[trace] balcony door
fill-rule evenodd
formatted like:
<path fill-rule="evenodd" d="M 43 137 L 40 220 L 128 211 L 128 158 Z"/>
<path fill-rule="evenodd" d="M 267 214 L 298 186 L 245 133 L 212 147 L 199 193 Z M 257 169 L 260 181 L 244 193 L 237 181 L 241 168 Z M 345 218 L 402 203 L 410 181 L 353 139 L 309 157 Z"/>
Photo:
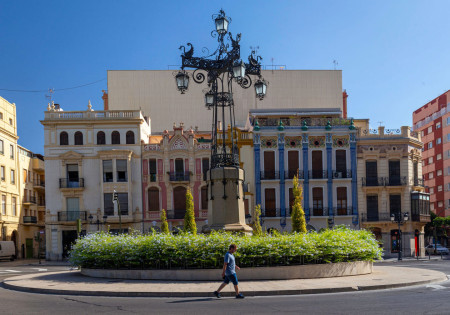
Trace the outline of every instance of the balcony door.
<path fill-rule="evenodd" d="M 323 178 L 323 168 L 322 151 L 314 150 L 316 151 L 312 151 L 312 178 Z"/>
<path fill-rule="evenodd" d="M 366 197 L 367 207 L 367 221 L 377 221 L 379 220 L 378 203 L 378 196 L 376 195 L 371 195 L 373 196 L 368 196 Z"/>
<path fill-rule="evenodd" d="M 79 187 L 79 179 L 78 164 L 67 164 L 66 168 L 67 170 L 67 178 L 66 176 L 67 183 L 67 187 L 71 188 L 75 188 Z"/>
<path fill-rule="evenodd" d="M 389 185 L 391 186 L 395 186 L 400 185 L 400 161 L 398 160 L 393 160 L 395 161 L 390 160 L 389 163 Z"/>
<path fill-rule="evenodd" d="M 316 216 L 323 216 L 323 188 L 319 187 L 316 187 L 312 189 L 313 195 L 313 215 Z"/>
<path fill-rule="evenodd" d="M 347 176 L 347 167 L 346 154 L 346 150 L 336 150 L 335 154 L 336 158 L 336 166 L 337 178 L 346 178 Z"/>
<path fill-rule="evenodd" d="M 264 179 L 275 179 L 275 152 L 273 151 L 265 151 L 264 154 Z"/>
<path fill-rule="evenodd" d="M 299 169 L 299 152 L 297 151 L 288 151 L 288 174 L 287 178 L 292 179 L 296 174 L 297 176 L 297 172 Z"/>
<path fill-rule="evenodd" d="M 375 161 L 366 161 L 366 185 L 369 186 L 376 186 L 378 185 L 377 162 Z"/>
<path fill-rule="evenodd" d="M 80 218 L 79 207 L 79 198 L 67 198 L 66 201 L 67 208 L 66 206 L 67 212 L 67 221 L 74 221 Z"/>
<path fill-rule="evenodd" d="M 186 188 L 182 186 L 176 186 L 173 191 L 174 211 L 174 215 L 175 219 L 180 219 L 184 218 L 186 211 Z"/>
<path fill-rule="evenodd" d="M 268 188 L 266 189 L 265 190 L 265 216 L 268 217 L 275 217 L 276 215 L 276 198 L 275 189 L 273 188 Z"/>

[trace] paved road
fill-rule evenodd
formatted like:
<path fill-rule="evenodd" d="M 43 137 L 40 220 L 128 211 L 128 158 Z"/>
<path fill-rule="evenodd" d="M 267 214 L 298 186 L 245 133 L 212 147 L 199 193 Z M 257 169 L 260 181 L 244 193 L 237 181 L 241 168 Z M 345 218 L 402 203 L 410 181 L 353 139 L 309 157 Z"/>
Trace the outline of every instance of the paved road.
<path fill-rule="evenodd" d="M 212 298 L 122 298 L 100 297 L 64 296 L 24 293 L 7 290 L 0 288 L 0 314 L 87 314 L 102 313 L 115 314 L 124 313 L 149 314 L 224 314 L 245 312 L 250 314 L 259 313 L 346 314 L 450 314 L 450 280 L 442 283 L 399 289 L 359 292 L 294 296 L 257 297 L 238 300 L 231 298 L 216 299 Z M 438 270 L 450 275 L 450 260 L 419 261 L 410 261 L 383 263 L 395 266 L 408 266 L 427 269 Z M 34 266 L 21 266 L 25 272 Z M 3 267 L 0 262 L 0 272 L 7 268 L 15 269 L 11 267 Z M 46 267 L 43 268 L 67 268 L 69 267 Z"/>
<path fill-rule="evenodd" d="M 69 266 L 55 266 L 39 265 L 37 259 L 36 261 L 32 260 L 17 260 L 12 262 L 10 261 L 0 260 L 0 281 L 9 277 L 14 276 L 27 274 L 47 272 L 58 271 L 63 271 L 71 269 Z M 1 308 L 0 313 L 1 315 Z"/>

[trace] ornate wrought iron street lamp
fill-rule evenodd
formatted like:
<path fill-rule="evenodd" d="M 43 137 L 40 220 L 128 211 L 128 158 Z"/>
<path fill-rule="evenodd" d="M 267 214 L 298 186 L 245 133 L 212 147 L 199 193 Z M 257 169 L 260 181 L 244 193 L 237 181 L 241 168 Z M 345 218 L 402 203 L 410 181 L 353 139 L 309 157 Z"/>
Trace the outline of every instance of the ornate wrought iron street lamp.
<path fill-rule="evenodd" d="M 205 95 L 205 106 L 209 109 L 213 109 L 211 157 L 211 169 L 223 167 L 232 167 L 239 168 L 239 162 L 238 151 L 236 143 L 234 106 L 233 95 L 233 80 L 243 88 L 249 88 L 252 84 L 251 76 L 257 76 L 258 80 L 255 84 L 256 95 L 261 101 L 264 97 L 267 89 L 267 83 L 261 76 L 261 56 L 257 56 L 253 50 L 248 58 L 248 64 L 240 59 L 240 45 L 241 33 L 234 38 L 227 28 L 231 22 L 231 18 L 227 17 L 224 11 L 220 9 L 220 13 L 212 16 L 215 23 L 216 29 L 211 33 L 212 37 L 217 38 L 219 45 L 213 53 L 202 57 L 193 57 L 194 49 L 192 43 L 186 43 L 190 50 L 186 51 L 185 45 L 179 48 L 184 51 L 181 56 L 182 60 L 181 70 L 175 76 L 178 89 L 183 95 L 188 89 L 190 75 L 184 70 L 188 68 L 193 69 L 192 78 L 196 83 L 200 84 L 206 81 L 209 90 Z M 229 125 L 231 130 L 231 139 L 226 139 L 226 129 Z M 222 137 L 221 145 L 218 144 L 219 130 L 221 125 Z M 227 147 L 226 140 L 229 142 Z"/>
<path fill-rule="evenodd" d="M 392 213 L 390 217 L 392 222 L 398 224 L 398 232 L 399 236 L 398 243 L 398 260 L 401 261 L 402 259 L 402 239 L 401 224 L 406 222 L 407 220 L 408 222 L 409 216 L 407 212 L 402 213 L 400 210 L 396 213 Z"/>
<path fill-rule="evenodd" d="M 96 222 L 93 222 L 93 216 L 91 213 L 88 218 L 89 219 L 89 223 L 92 225 L 93 224 L 97 224 L 97 231 L 101 230 L 100 229 L 100 225 L 106 224 L 107 215 L 103 215 L 103 221 L 101 221 L 99 220 L 99 216 L 97 216 Z"/>

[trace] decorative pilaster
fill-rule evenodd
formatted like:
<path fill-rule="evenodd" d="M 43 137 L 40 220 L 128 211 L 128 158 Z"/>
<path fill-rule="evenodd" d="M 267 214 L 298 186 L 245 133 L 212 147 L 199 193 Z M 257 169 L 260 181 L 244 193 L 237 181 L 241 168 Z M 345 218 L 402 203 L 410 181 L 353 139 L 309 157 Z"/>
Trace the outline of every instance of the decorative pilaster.
<path fill-rule="evenodd" d="M 261 204 L 261 188 L 260 173 L 261 169 L 260 162 L 260 134 L 258 133 L 254 133 L 253 141 L 254 143 L 254 148 L 255 168 L 255 189 L 256 201 L 256 205 Z"/>
<path fill-rule="evenodd" d="M 328 178 L 327 182 L 328 214 L 329 216 L 333 216 L 333 184 L 332 177 L 333 179 L 332 168 L 332 138 L 331 133 L 327 133 L 326 136 L 326 145 L 327 167 L 327 172 Z"/>
<path fill-rule="evenodd" d="M 354 133 L 350 135 L 350 156 L 351 160 L 352 182 L 351 181 L 352 188 L 352 216 L 353 214 L 352 223 L 356 226 L 359 222 L 357 196 L 357 158 L 356 153 L 357 155 L 356 148 L 356 134 Z"/>
<path fill-rule="evenodd" d="M 306 222 L 309 222 L 310 217 L 309 196 L 309 182 L 308 161 L 308 151 L 309 149 L 308 136 L 305 132 L 302 137 L 302 141 L 303 161 L 303 168 L 304 178 L 303 193 L 304 209 Z"/>
<path fill-rule="evenodd" d="M 284 169 L 285 171 L 284 160 L 284 155 L 285 137 L 284 133 L 280 133 L 278 136 L 278 143 L 279 161 L 280 183 L 280 214 L 281 218 L 286 216 L 285 194 L 285 174 Z"/>

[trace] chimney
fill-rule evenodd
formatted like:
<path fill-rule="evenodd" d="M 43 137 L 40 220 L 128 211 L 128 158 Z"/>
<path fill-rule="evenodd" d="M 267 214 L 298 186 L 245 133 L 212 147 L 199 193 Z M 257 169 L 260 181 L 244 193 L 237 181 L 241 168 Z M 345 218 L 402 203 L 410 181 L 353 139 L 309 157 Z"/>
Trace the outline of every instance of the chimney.
<path fill-rule="evenodd" d="M 104 102 L 104 110 L 109 110 L 108 101 L 108 95 L 107 91 L 103 90 L 102 91 L 103 93 L 102 98 Z"/>

